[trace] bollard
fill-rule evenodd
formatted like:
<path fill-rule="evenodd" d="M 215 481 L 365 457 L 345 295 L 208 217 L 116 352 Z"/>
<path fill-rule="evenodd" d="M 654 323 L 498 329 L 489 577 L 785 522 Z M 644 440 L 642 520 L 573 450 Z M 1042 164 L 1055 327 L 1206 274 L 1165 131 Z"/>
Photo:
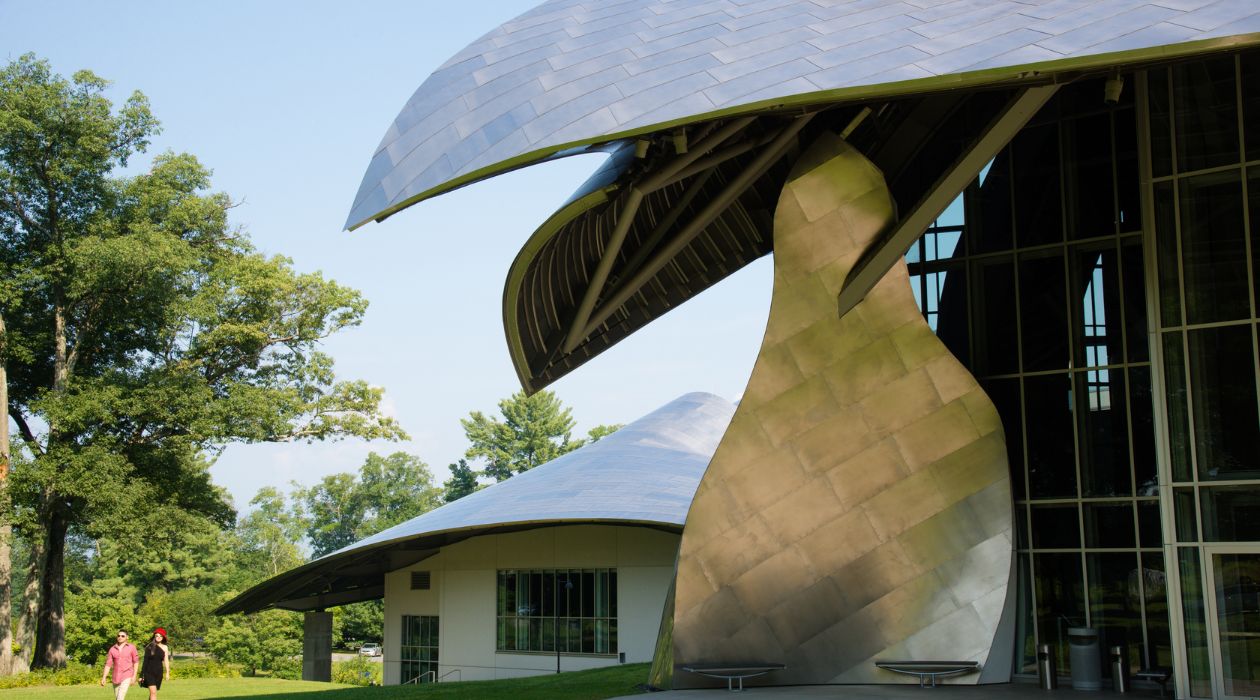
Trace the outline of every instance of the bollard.
<path fill-rule="evenodd" d="M 1123 646 L 1110 646 L 1111 672 L 1114 693 L 1126 693 L 1129 689 L 1129 673 L 1127 657 Z"/>
<path fill-rule="evenodd" d="M 1038 670 L 1040 687 L 1044 690 L 1053 690 L 1057 689 L 1057 670 L 1054 655 L 1050 644 L 1040 644 L 1038 648 L 1037 659 L 1038 657 Z"/>

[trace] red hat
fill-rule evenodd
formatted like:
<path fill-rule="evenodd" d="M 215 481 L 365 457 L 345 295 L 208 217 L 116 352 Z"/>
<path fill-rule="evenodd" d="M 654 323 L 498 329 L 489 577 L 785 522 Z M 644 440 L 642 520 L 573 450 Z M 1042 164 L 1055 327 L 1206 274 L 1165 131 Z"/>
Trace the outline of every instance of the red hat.
<path fill-rule="evenodd" d="M 154 630 L 154 634 L 160 634 L 164 639 L 168 636 L 164 628 L 159 627 Z"/>

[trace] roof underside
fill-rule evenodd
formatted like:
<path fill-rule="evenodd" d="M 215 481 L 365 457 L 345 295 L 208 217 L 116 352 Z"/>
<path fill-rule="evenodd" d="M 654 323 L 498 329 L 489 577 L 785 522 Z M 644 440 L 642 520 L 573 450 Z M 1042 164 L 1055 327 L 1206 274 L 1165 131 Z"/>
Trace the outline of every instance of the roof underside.
<path fill-rule="evenodd" d="M 536 391 L 770 250 L 774 205 L 793 156 L 822 129 L 843 133 L 885 172 L 901 209 L 911 208 L 987 122 L 1025 86 L 1073 82 L 1168 60 L 1255 45 L 1260 39 L 1260 7 L 1251 0 L 1165 0 L 1154 2 L 1103 0 L 627 0 L 620 2 L 553 0 L 494 30 L 443 65 L 417 90 L 383 140 L 365 176 L 347 223 L 352 228 L 466 183 L 542 160 L 595 150 L 613 153 L 607 164 L 526 242 L 509 272 L 504 293 L 504 321 L 509 350 L 523 387 Z"/>

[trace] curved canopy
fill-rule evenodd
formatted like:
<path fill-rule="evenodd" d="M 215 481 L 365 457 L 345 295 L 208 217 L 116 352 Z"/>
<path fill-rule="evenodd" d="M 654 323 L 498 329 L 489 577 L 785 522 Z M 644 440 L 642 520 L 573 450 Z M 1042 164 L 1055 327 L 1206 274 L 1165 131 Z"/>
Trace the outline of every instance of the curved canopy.
<path fill-rule="evenodd" d="M 345 548 L 258 584 L 217 609 L 218 614 L 255 611 L 271 607 L 306 610 L 382 597 L 384 574 L 434 555 L 442 547 L 478 535 L 562 524 L 606 523 L 644 526 L 680 532 L 696 487 L 736 407 L 713 394 L 693 393 L 680 397 L 597 442 L 367 538 Z"/>
<path fill-rule="evenodd" d="M 1095 79 L 1079 96 L 1102 103 L 1102 80 L 1155 62 L 1260 44 L 1260 7 L 1251 0 L 1205 0 L 1171 3 L 1076 0 L 921 3 L 890 0 L 627 0 L 606 4 L 552 0 L 489 33 L 442 66 L 418 89 L 384 137 L 365 175 L 346 225 L 351 229 L 461 185 L 534 162 L 595 150 L 612 153 L 607 163 L 525 243 L 507 275 L 503 314 L 509 351 L 523 387 L 530 393 L 544 387 L 771 249 L 774 205 L 793 156 L 823 129 L 843 134 L 885 173 L 901 211 L 922 211 L 925 195 L 975 147 L 994 114 L 1023 110 L 1027 90 Z M 882 275 L 881 262 L 859 265 L 864 280 Z M 894 246 L 883 240 L 879 260 L 898 257 Z M 862 283 L 845 291 L 861 297 Z"/>
<path fill-rule="evenodd" d="M 772 108 L 926 92 L 943 87 L 991 84 L 1039 72 L 1086 68 L 1205 50 L 1193 43 L 1260 31 L 1260 8 L 1251 0 L 1176 2 L 1117 2 L 1113 0 L 930 2 L 807 0 L 631 0 L 609 3 L 551 0 L 488 33 L 443 64 L 415 92 L 386 133 L 367 170 L 346 223 L 350 229 L 467 182 L 603 142 L 721 116 Z"/>

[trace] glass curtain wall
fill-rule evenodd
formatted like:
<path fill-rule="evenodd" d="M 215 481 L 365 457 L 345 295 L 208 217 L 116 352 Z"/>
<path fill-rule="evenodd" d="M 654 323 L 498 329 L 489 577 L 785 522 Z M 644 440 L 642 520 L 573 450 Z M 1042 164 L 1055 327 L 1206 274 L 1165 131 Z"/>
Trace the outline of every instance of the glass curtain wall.
<path fill-rule="evenodd" d="M 560 570 L 500 570 L 498 574 L 497 597 L 497 651 L 560 652 L 573 654 L 611 655 L 617 653 L 617 574 L 615 569 L 564 569 Z"/>
<path fill-rule="evenodd" d="M 1254 696 L 1260 674 L 1260 557 L 1211 553 L 1218 543 L 1260 543 L 1260 411 L 1257 407 L 1257 306 L 1260 302 L 1260 82 L 1260 54 L 1252 52 L 1147 71 L 1153 222 L 1158 278 L 1158 327 L 1163 361 L 1164 407 L 1168 428 L 1166 443 L 1170 463 L 1175 564 L 1179 567 L 1189 689 L 1192 696 L 1209 697 L 1213 694 L 1209 609 L 1215 606 L 1224 693 Z M 1208 591 L 1209 573 L 1217 585 Z"/>
<path fill-rule="evenodd" d="M 924 316 L 941 339 L 981 382 L 1000 412 L 1006 432 L 1016 513 L 1019 619 L 1015 673 L 1034 674 L 1037 642 L 1056 646 L 1059 671 L 1070 672 L 1066 628 L 1089 625 L 1100 630 L 1102 646 L 1125 645 L 1132 668 L 1171 664 L 1154 440 L 1135 110 L 1131 75 L 1119 105 L 1104 105 L 1102 80 L 1067 85 L 1007 146 L 907 254 L 911 279 Z"/>
<path fill-rule="evenodd" d="M 439 618 L 435 616 L 425 616 L 403 615 L 402 620 L 402 630 L 400 654 L 401 683 L 409 683 L 413 681 L 421 683 L 436 682 L 436 676 L 439 666 Z"/>

